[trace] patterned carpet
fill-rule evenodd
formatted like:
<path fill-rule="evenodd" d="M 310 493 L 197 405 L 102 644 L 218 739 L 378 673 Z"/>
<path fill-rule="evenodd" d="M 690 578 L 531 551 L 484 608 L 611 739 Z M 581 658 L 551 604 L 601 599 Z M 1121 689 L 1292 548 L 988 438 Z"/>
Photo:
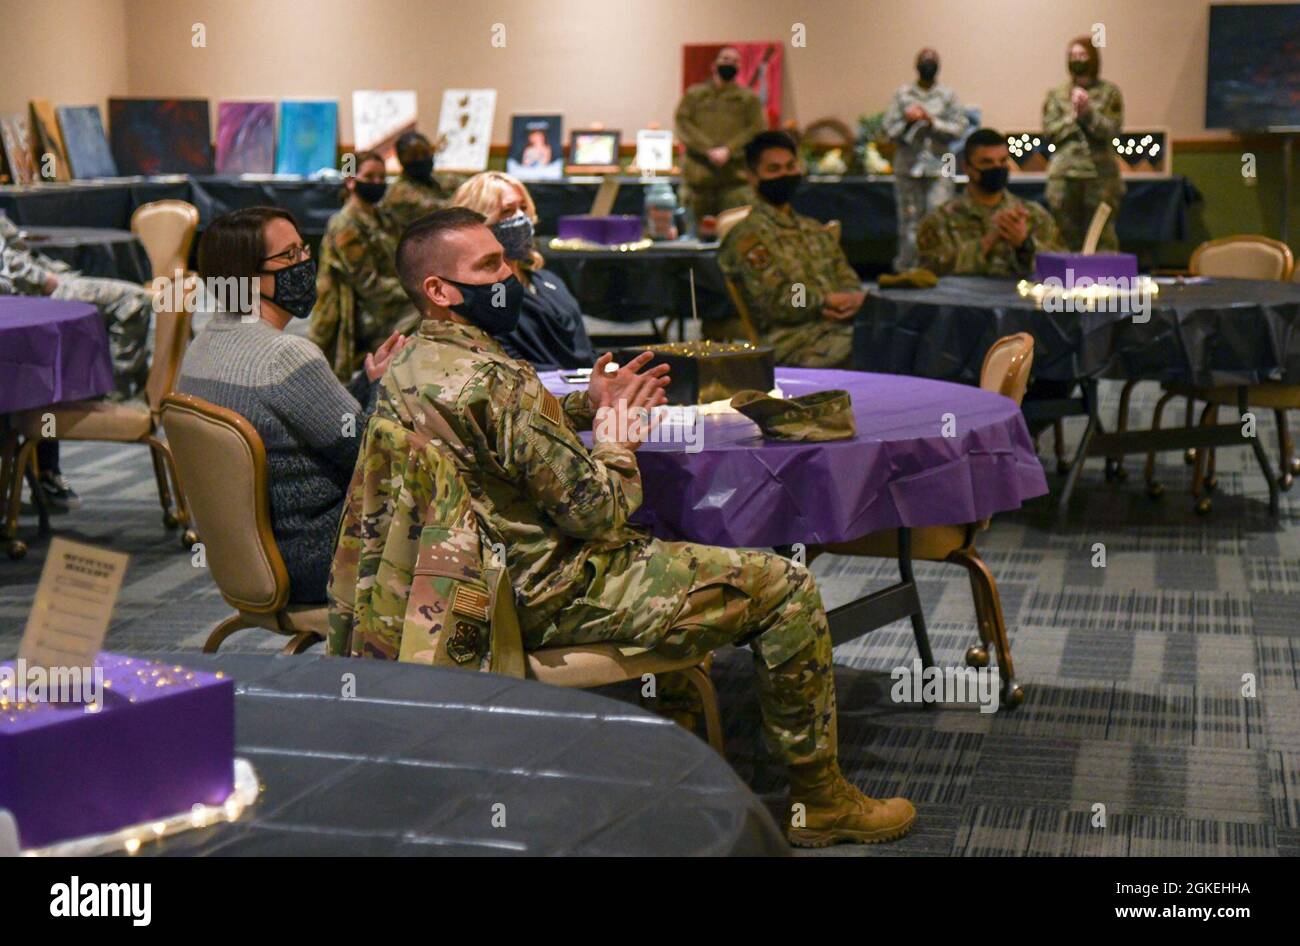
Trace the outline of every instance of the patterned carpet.
<path fill-rule="evenodd" d="M 1129 481 L 1105 484 L 1099 460 L 1088 463 L 1067 525 L 1057 528 L 1048 497 L 996 519 L 978 545 L 999 582 L 1025 704 L 984 715 L 972 706 L 921 707 L 892 702 L 890 671 L 916 657 L 910 625 L 896 624 L 836 649 L 842 761 L 848 775 L 872 795 L 903 794 L 919 807 L 916 829 L 907 839 L 887 846 L 833 848 L 822 855 L 1300 855 L 1300 489 L 1284 495 L 1280 523 L 1267 515 L 1265 484 L 1247 450 L 1220 452 L 1219 489 L 1211 516 L 1195 516 L 1187 489 L 1191 471 L 1175 453 L 1162 456 L 1159 471 L 1167 495 L 1155 503 L 1143 493 L 1138 458 L 1129 458 Z M 107 643 L 116 650 L 196 650 L 213 624 L 229 612 L 205 571 L 194 567 L 161 523 L 146 449 L 80 445 L 65 448 L 64 467 L 85 500 L 82 510 L 55 518 L 56 530 L 71 538 L 131 552 L 133 558 Z M 731 761 L 780 818 L 785 778 L 761 750 L 749 654 L 729 649 L 715 663 Z M 917 574 L 938 665 L 961 666 L 965 649 L 977 639 L 966 573 L 950 565 L 917 565 Z M 0 561 L 0 658 L 13 657 L 39 573 L 44 546 L 38 542 L 23 562 Z M 829 607 L 897 578 L 891 561 L 826 556 L 812 564 Z M 280 643 L 254 631 L 231 638 L 230 650 L 274 649 Z M 1158 389 L 1146 384 L 1135 392 L 1134 415 L 1147 418 Z M 1260 433 L 1276 463 L 1271 415 L 1263 415 Z M 1106 567 L 1092 567 L 1097 542 L 1106 545 Z M 1117 388 L 1106 385 L 1107 416 L 1113 416 Z M 1243 696 L 1243 681 L 1253 679 L 1256 696 Z M 1067 426 L 1071 441 L 1082 431 L 1078 421 Z"/>

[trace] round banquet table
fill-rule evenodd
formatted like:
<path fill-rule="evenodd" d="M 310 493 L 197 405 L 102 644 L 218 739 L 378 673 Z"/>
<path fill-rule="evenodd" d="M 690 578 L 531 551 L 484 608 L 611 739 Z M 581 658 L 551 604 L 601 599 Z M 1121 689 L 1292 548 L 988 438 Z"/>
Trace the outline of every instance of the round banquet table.
<path fill-rule="evenodd" d="M 643 502 L 634 519 L 662 538 L 736 547 L 769 547 L 849 541 L 880 530 L 968 523 L 1014 508 L 1048 491 L 1045 477 L 1019 407 L 1008 398 L 974 387 L 917 378 L 860 372 L 777 368 L 776 383 L 788 397 L 836 388 L 850 392 L 857 431 L 853 439 L 812 443 L 765 441 L 755 423 L 735 411 L 699 417 L 697 451 L 680 441 L 643 443 L 637 454 L 644 490 Z M 577 389 L 552 372 L 541 375 L 545 386 L 558 395 Z"/>
<path fill-rule="evenodd" d="M 207 672 L 223 671 L 236 681 L 236 755 L 252 763 L 264 791 L 239 821 L 191 831 L 142 847 L 139 854 L 260 856 L 525 854 L 530 855 L 785 855 L 790 849 L 764 805 L 709 745 L 672 722 L 632 705 L 590 693 L 501 676 L 383 661 L 308 656 L 143 654 Z M 340 681 L 344 673 L 355 674 L 355 697 L 340 697 Z M 504 805 L 505 826 L 493 827 L 494 805 Z"/>
<path fill-rule="evenodd" d="M 114 389 L 108 337 L 102 317 L 95 307 L 87 303 L 38 297 L 4 296 L 0 298 L 0 415 L 62 402 L 102 396 Z"/>
<path fill-rule="evenodd" d="M 944 277 L 935 288 L 872 290 L 854 325 L 854 367 L 869 371 L 884 371 L 976 384 L 984 355 L 996 338 L 1025 330 L 1035 337 L 1034 378 L 1062 381 L 1098 378 L 1140 379 L 1200 385 L 1250 384 L 1273 380 L 1300 384 L 1300 284 L 1271 281 L 1214 278 L 1204 282 L 1160 285 L 1148 321 L 1138 324 L 1126 313 L 1044 312 L 1016 292 L 1015 281 L 967 277 Z"/>
<path fill-rule="evenodd" d="M 152 278 L 152 270 L 146 251 L 135 235 L 128 230 L 90 227 L 34 226 L 23 228 L 23 234 L 31 250 L 64 263 L 86 276 L 122 279 L 137 284 L 144 284 Z"/>

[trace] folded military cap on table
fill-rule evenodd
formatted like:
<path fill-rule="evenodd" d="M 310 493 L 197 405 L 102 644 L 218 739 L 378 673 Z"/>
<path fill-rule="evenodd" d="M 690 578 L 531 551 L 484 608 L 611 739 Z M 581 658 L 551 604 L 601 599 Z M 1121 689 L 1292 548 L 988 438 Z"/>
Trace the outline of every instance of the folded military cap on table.
<path fill-rule="evenodd" d="M 758 390 L 745 390 L 736 393 L 731 400 L 731 406 L 755 422 L 766 437 L 777 440 L 813 442 L 853 438 L 856 432 L 849 393 L 843 390 L 829 390 L 787 399 L 776 398 Z"/>
<path fill-rule="evenodd" d="M 883 274 L 878 277 L 878 285 L 884 288 L 932 288 L 938 284 L 938 277 L 932 272 L 926 269 L 917 268 L 908 270 L 898 274 Z"/>

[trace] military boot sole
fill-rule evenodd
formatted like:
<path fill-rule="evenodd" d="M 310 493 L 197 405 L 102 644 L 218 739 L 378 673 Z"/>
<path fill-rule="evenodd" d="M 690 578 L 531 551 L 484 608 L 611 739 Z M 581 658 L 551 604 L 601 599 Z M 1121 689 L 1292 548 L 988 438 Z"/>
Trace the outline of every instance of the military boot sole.
<path fill-rule="evenodd" d="M 804 828 L 790 828 L 787 832 L 788 841 L 793 846 L 803 848 L 821 848 L 843 843 L 875 844 L 897 840 L 910 832 L 915 820 L 915 812 L 905 822 L 870 830 L 846 828 L 832 828 L 816 830 Z"/>

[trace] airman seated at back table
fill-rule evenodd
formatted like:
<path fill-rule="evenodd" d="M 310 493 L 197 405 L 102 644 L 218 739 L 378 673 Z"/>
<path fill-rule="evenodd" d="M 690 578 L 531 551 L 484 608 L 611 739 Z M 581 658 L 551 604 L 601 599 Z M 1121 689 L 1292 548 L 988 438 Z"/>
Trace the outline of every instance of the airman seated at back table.
<path fill-rule="evenodd" d="M 802 182 L 802 166 L 795 143 L 785 132 L 767 131 L 755 136 L 745 147 L 745 157 L 758 197 L 749 214 L 729 231 L 719 252 L 719 265 L 743 296 L 762 342 L 773 347 L 778 364 L 810 368 L 848 368 L 851 359 L 853 318 L 865 299 L 860 279 L 849 263 L 836 237 L 822 222 L 796 213 L 789 203 Z"/>
<path fill-rule="evenodd" d="M 818 589 L 807 569 L 775 554 L 660 541 L 627 521 L 641 504 L 642 485 L 634 453 L 645 435 L 640 425 L 620 426 L 601 413 L 590 450 L 580 440 L 576 428 L 590 426 L 600 411 L 649 409 L 663 403 L 667 366 L 644 369 L 648 353 L 607 374 L 608 353 L 597 360 L 588 389 L 558 400 L 544 388 L 531 364 L 510 358 L 497 340 L 517 323 L 523 290 L 481 215 L 466 208 L 448 208 L 423 217 L 407 230 L 398 249 L 398 276 L 426 318 L 386 375 L 377 396 L 375 414 L 446 444 L 471 492 L 480 531 L 488 545 L 505 547 L 525 649 L 607 642 L 683 657 L 703 655 L 726 644 L 748 643 L 755 652 L 759 699 L 767 745 L 789 768 L 792 801 L 803 805 L 804 823 L 788 828 L 792 843 L 805 845 L 892 840 L 908 831 L 916 814 L 906 799 L 871 800 L 846 781 L 838 768 L 835 698 L 828 624 Z"/>

